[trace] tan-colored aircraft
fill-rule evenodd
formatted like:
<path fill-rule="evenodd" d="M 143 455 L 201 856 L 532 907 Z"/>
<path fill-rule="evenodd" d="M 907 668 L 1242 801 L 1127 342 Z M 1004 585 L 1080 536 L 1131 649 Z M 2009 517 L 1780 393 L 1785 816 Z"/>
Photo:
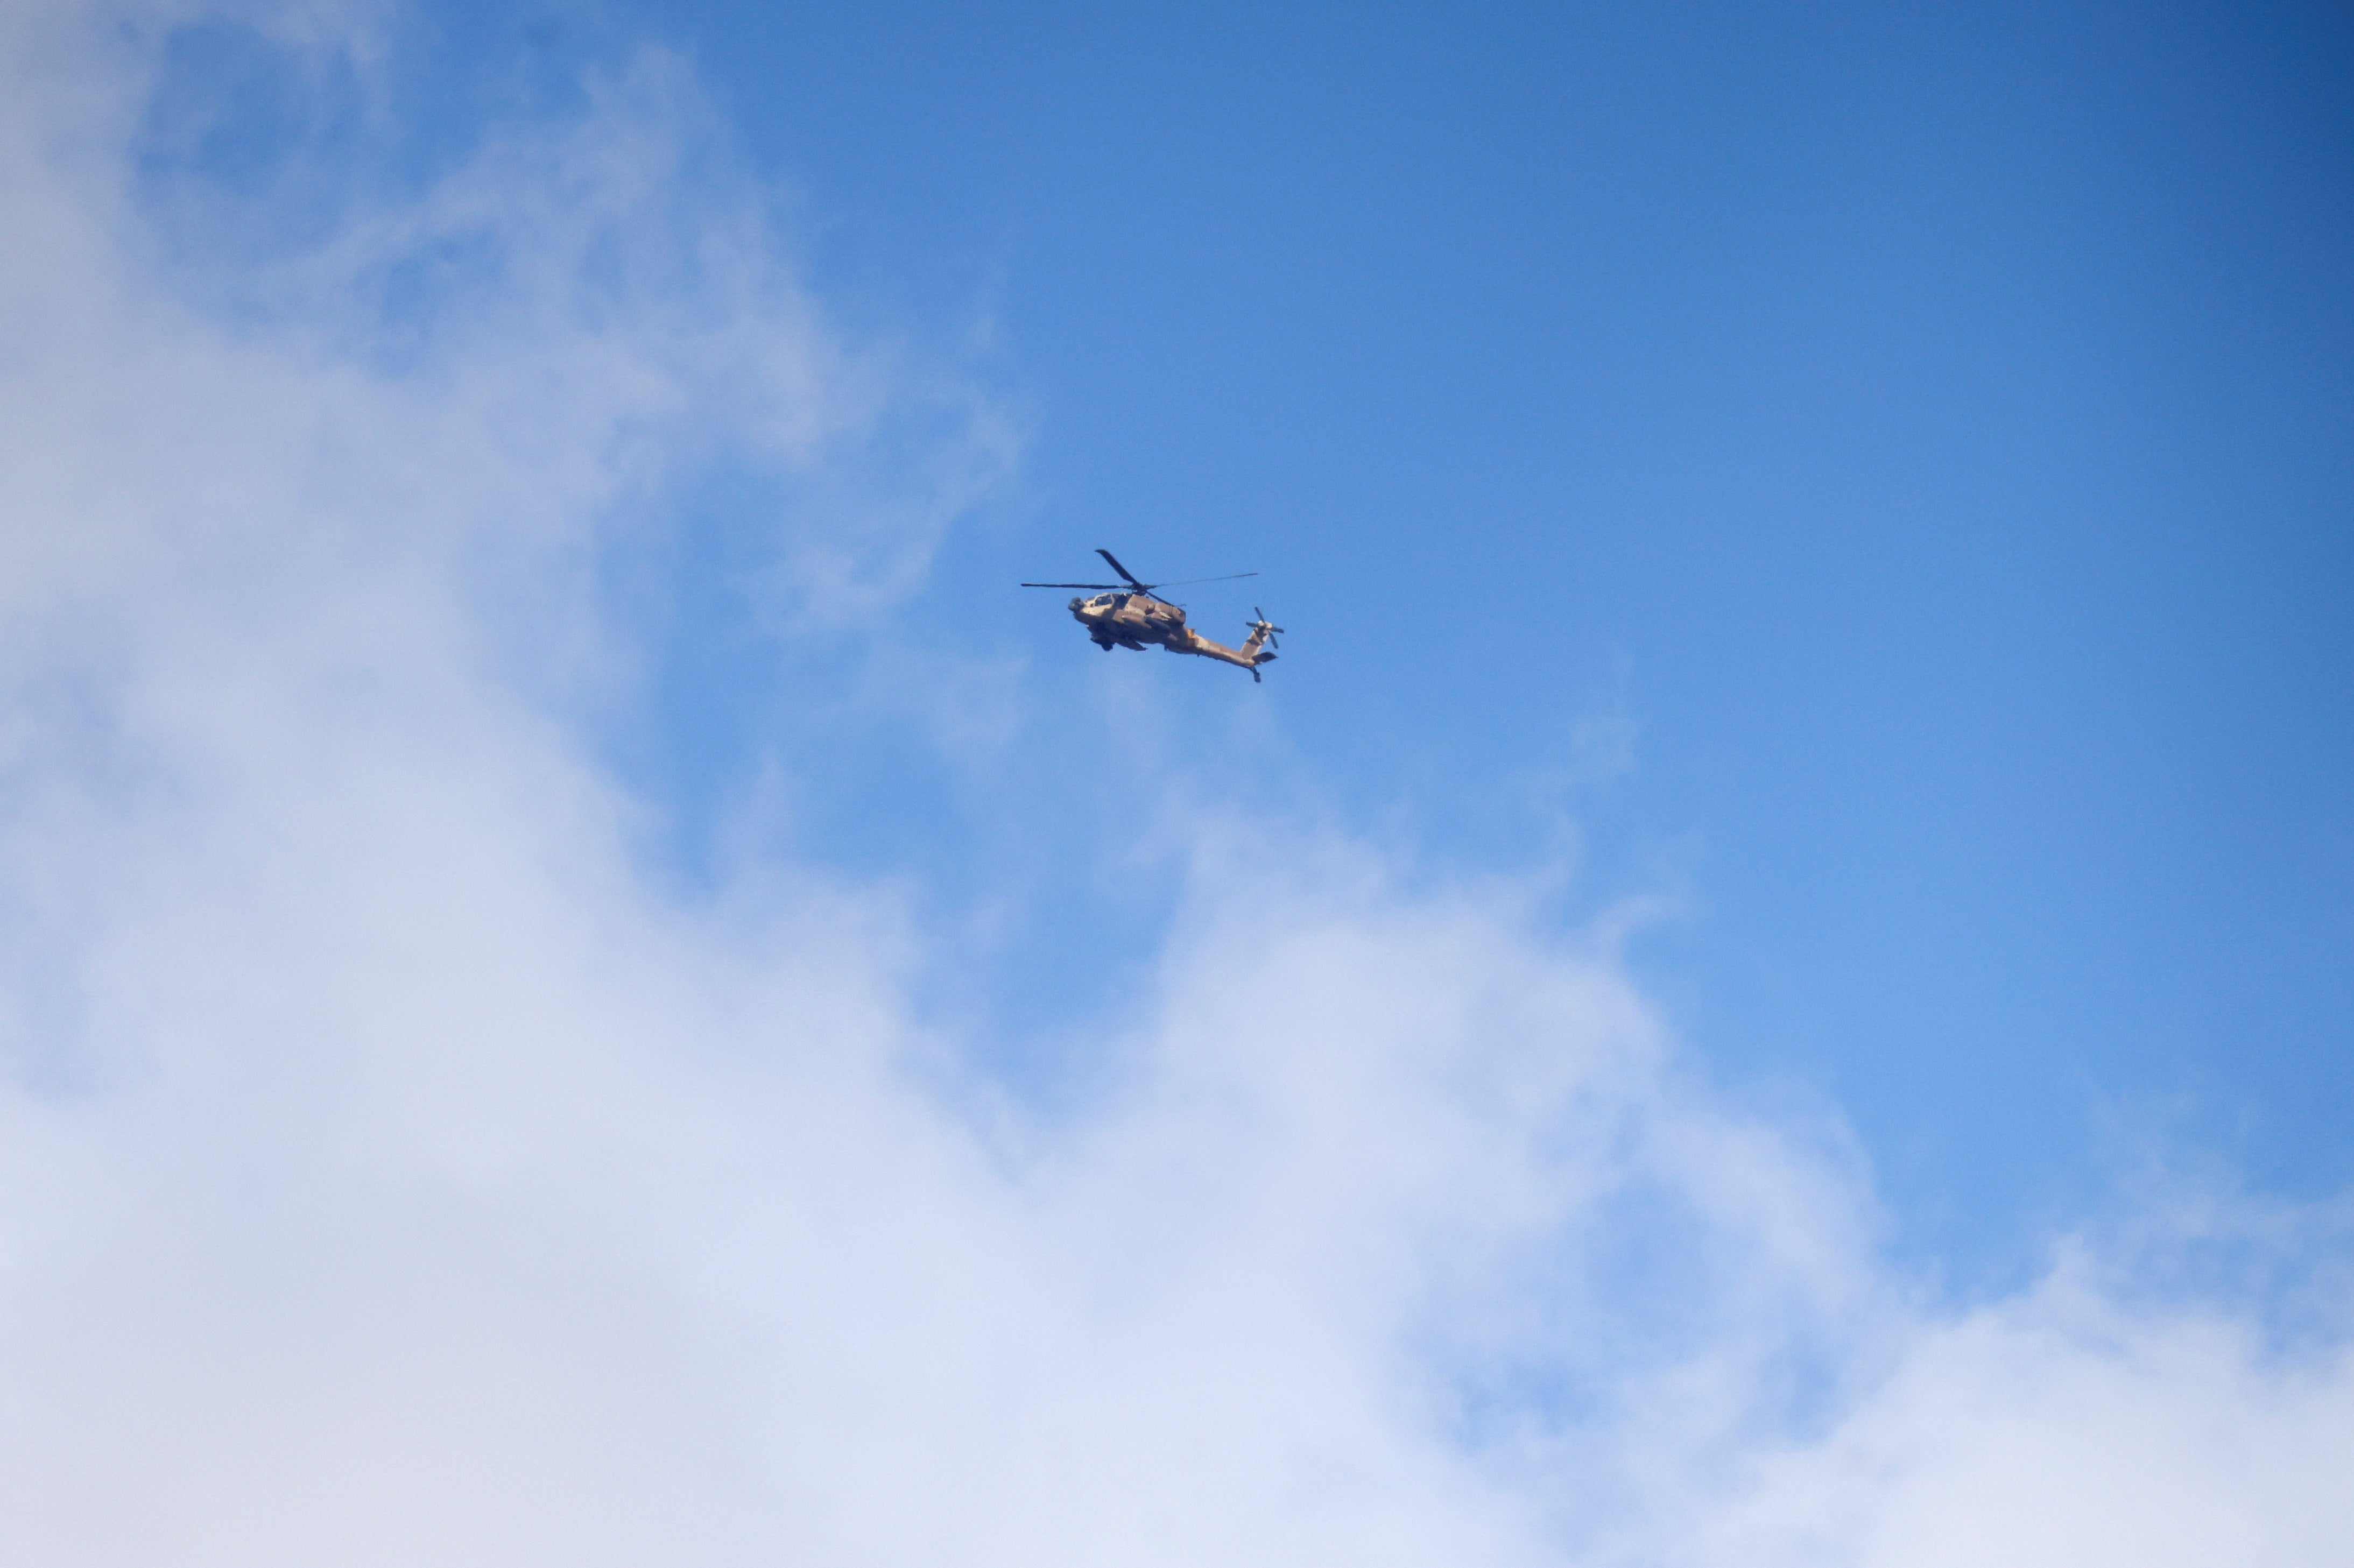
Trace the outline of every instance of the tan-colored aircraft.
<path fill-rule="evenodd" d="M 1200 635 L 1186 625 L 1184 609 L 1157 596 L 1157 588 L 1255 577 L 1255 572 L 1153 586 L 1139 580 L 1106 549 L 1096 550 L 1123 580 L 1123 584 L 1023 583 L 1021 587 L 1107 590 L 1070 600 L 1069 608 L 1098 647 L 1108 652 L 1115 644 L 1140 651 L 1148 643 L 1158 643 L 1169 652 L 1213 658 L 1250 670 L 1256 683 L 1260 677 L 1258 666 L 1277 659 L 1275 635 L 1282 630 L 1261 617 L 1248 623 L 1251 634 L 1240 649 L 1230 648 Z"/>

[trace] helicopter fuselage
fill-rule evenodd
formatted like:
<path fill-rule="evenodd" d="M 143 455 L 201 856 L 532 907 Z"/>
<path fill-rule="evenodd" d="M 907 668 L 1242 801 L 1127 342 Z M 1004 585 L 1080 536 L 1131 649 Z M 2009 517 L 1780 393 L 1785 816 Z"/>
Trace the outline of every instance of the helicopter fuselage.
<path fill-rule="evenodd" d="M 1172 638 L 1186 636 L 1185 613 L 1181 608 L 1146 594 L 1132 592 L 1110 592 L 1072 599 L 1069 608 L 1075 618 L 1087 627 L 1092 639 L 1107 651 L 1115 644 L 1139 650 L 1150 643 L 1168 644 Z"/>
<path fill-rule="evenodd" d="M 1212 658 L 1249 670 L 1256 683 L 1260 677 L 1259 666 L 1274 660 L 1273 634 L 1280 630 L 1261 617 L 1249 622 L 1250 635 L 1240 649 L 1226 647 L 1188 628 L 1184 610 L 1157 595 L 1158 587 L 1183 585 L 1148 583 L 1135 577 L 1108 550 L 1098 547 L 1096 552 L 1115 571 L 1125 586 L 1086 582 L 1023 582 L 1023 588 L 1082 588 L 1091 591 L 1069 601 L 1068 608 L 1099 648 L 1107 652 L 1118 645 L 1138 651 L 1155 643 L 1172 652 Z M 1223 577 L 1185 579 L 1189 582 L 1233 581 L 1258 574 L 1244 573 Z"/>
<path fill-rule="evenodd" d="M 1269 630 L 1261 623 L 1254 623 L 1252 634 L 1240 650 L 1225 646 L 1191 630 L 1182 609 L 1142 591 L 1110 591 L 1076 598 L 1069 602 L 1070 612 L 1086 627 L 1097 646 L 1108 652 L 1116 645 L 1140 651 L 1149 644 L 1158 644 L 1170 652 L 1212 658 L 1251 670 L 1257 680 L 1258 665 L 1272 661 L 1274 653 L 1262 651 Z"/>

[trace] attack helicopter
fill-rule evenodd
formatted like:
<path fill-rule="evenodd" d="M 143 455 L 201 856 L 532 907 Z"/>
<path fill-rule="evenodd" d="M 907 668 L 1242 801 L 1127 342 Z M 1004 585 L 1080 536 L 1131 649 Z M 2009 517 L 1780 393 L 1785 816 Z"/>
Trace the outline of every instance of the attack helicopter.
<path fill-rule="evenodd" d="M 1116 644 L 1139 651 L 1154 642 L 1172 652 L 1205 656 L 1248 669 L 1256 683 L 1261 678 L 1258 666 L 1276 660 L 1276 635 L 1284 630 L 1269 623 L 1256 607 L 1247 639 L 1240 649 L 1228 648 L 1188 628 L 1183 609 L 1158 596 L 1158 588 L 1254 577 L 1257 572 L 1163 584 L 1148 584 L 1135 577 L 1108 549 L 1096 549 L 1122 580 L 1120 584 L 1078 583 L 1022 583 L 1024 588 L 1097 589 L 1091 597 L 1074 598 L 1067 607 L 1099 648 L 1108 652 Z"/>

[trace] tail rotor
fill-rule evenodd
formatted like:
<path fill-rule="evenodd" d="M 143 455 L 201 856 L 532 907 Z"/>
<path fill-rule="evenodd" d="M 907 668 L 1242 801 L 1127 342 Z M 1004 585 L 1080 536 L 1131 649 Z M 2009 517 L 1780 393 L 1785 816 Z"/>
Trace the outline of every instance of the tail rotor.
<path fill-rule="evenodd" d="M 1245 649 L 1252 656 L 1251 672 L 1255 683 L 1261 679 L 1258 666 L 1274 660 L 1278 655 L 1273 650 L 1278 646 L 1276 635 L 1285 630 L 1275 626 L 1265 619 L 1263 610 L 1254 606 L 1255 620 L 1246 623 L 1252 634 Z"/>

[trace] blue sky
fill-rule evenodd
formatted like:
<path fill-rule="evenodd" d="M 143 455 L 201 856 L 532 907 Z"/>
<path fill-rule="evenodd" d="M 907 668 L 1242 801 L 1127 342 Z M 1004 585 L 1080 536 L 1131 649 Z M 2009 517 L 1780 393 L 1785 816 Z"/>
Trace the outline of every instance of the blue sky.
<path fill-rule="evenodd" d="M 1031 432 L 1017 480 L 947 550 L 910 617 L 1023 656 L 1051 713 L 1093 655 L 1053 605 L 999 591 L 1010 578 L 1081 576 L 1097 543 L 1170 576 L 1260 569 L 1249 591 L 1200 590 L 1214 625 L 1262 600 L 1295 634 L 1275 686 L 1246 694 L 1189 668 L 1164 669 L 1177 765 L 1275 774 L 1352 824 L 1395 823 L 1434 866 L 1495 868 L 1556 855 L 1565 820 L 1582 849 L 1563 918 L 1657 885 L 1684 901 L 1634 949 L 1699 1049 L 1731 1077 L 1819 1086 L 1859 1128 L 1909 1241 L 1968 1269 L 2012 1267 L 2054 1218 L 2092 1199 L 2121 1121 L 2221 1150 L 2259 1183 L 2311 1197 L 2344 1185 L 2354 1096 L 2354 729 L 2349 548 L 2348 28 L 2327 7 L 1258 7 L 1110 17 L 1093 8 L 671 6 L 608 13 L 603 27 L 667 37 L 699 60 L 756 166 L 782 184 L 816 283 L 850 313 L 942 339 L 985 328 L 971 373 L 1020 402 Z M 907 869 L 966 899 L 1009 832 L 996 793 L 943 817 L 933 792 L 843 780 L 853 800 L 815 845 Z M 1078 865 L 1120 824 L 1084 753 L 1117 742 L 1084 719 L 1034 718 L 1016 757 L 1026 793 L 1090 808 L 1085 827 L 1014 830 L 1019 853 Z M 1057 927 L 1052 953 L 1018 947 L 999 983 L 1095 1008 L 1124 950 Z M 1238 756 L 1221 725 L 1249 704 L 1267 707 L 1279 765 Z M 1596 732 L 1624 741 L 1623 769 L 1595 777 Z"/>
<path fill-rule="evenodd" d="M 280 5 L 37 0 L 0 21 L 0 1557 L 63 1563 L 537 1562 L 1761 1563 L 2327 1562 L 2344 1538 L 2354 1391 L 2346 1283 L 2354 921 L 2349 23 L 2327 7 L 1232 7 Z M 1208 662 L 1092 649 L 1042 580 L 1090 577 L 1098 545 L 1150 577 L 1260 576 L 1177 591 L 1214 637 L 1261 607 L 1288 631 L 1263 685 Z"/>

